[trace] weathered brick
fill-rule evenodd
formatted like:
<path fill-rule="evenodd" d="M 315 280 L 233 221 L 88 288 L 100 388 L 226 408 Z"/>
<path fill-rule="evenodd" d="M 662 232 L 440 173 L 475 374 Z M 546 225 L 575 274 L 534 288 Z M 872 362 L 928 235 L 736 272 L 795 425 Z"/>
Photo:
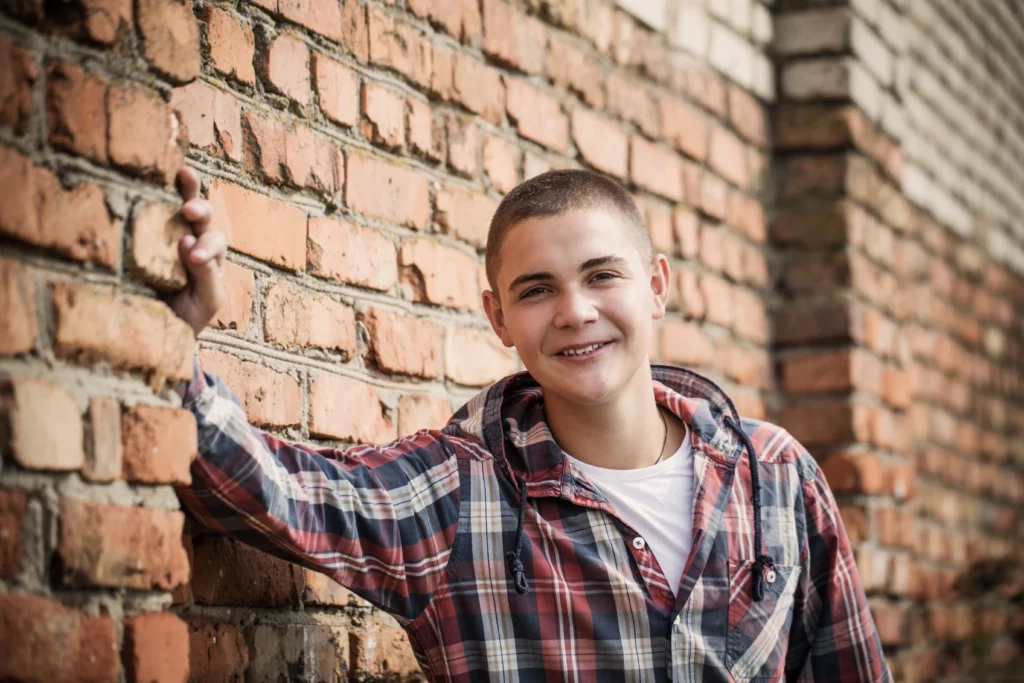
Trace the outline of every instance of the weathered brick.
<path fill-rule="evenodd" d="M 722 244 L 723 238 L 723 230 L 718 226 L 706 223 L 700 226 L 700 261 L 708 268 L 715 271 L 719 271 L 723 270 L 724 264 L 724 253 Z"/>
<path fill-rule="evenodd" d="M 614 73 L 608 80 L 608 87 L 607 110 L 610 115 L 634 124 L 645 134 L 652 137 L 659 137 L 659 110 L 649 90 L 635 79 L 620 73 Z"/>
<path fill-rule="evenodd" d="M 324 574 L 307 569 L 303 569 L 305 586 L 303 594 L 303 602 L 307 605 L 354 606 L 363 607 L 371 607 L 370 603 L 361 598 Z"/>
<path fill-rule="evenodd" d="M 502 82 L 501 73 L 496 69 L 478 62 L 463 54 L 455 55 L 452 76 L 452 95 L 467 108 L 498 126 L 504 118 L 505 105 L 505 88 Z"/>
<path fill-rule="evenodd" d="M 345 681 L 348 658 L 349 634 L 344 628 L 322 625 L 274 624 L 260 624 L 247 628 L 247 636 L 251 644 L 252 671 L 257 673 L 250 679 L 257 683 L 267 683 L 294 679 L 296 672 L 301 672 L 304 680 L 319 681 Z"/>
<path fill-rule="evenodd" d="M 344 163 L 342 153 L 338 145 L 328 138 L 315 134 L 312 129 L 300 125 L 289 129 L 279 120 L 263 118 L 253 113 L 245 113 L 244 120 L 249 133 L 244 148 L 245 164 L 248 169 L 261 171 L 273 182 L 288 183 L 321 191 L 333 195 L 341 188 L 344 176 Z"/>
<path fill-rule="evenodd" d="M 673 213 L 673 227 L 676 241 L 679 246 L 679 254 L 685 259 L 693 259 L 698 256 L 700 248 L 700 220 L 695 212 L 684 210 L 679 210 Z"/>
<path fill-rule="evenodd" d="M 427 18 L 433 23 L 439 25 L 447 32 L 456 38 L 470 44 L 482 31 L 480 10 L 476 0 L 409 0 L 408 5 L 409 9 L 416 15 Z"/>
<path fill-rule="evenodd" d="M 182 512 L 135 507 L 129 508 L 64 498 L 60 502 L 59 530 L 57 550 L 61 563 L 61 581 L 66 584 L 147 590 L 153 589 L 168 590 L 188 581 L 189 571 L 188 560 L 181 541 L 184 516 Z"/>
<path fill-rule="evenodd" d="M 779 413 L 779 424 L 788 430 L 799 442 L 808 447 L 819 446 L 827 446 L 851 441 L 855 438 L 853 408 L 847 399 L 816 401 L 812 403 L 790 403 L 782 408 Z"/>
<path fill-rule="evenodd" d="M 0 579 L 11 579 L 22 572 L 22 532 L 27 504 L 27 497 L 25 493 L 17 491 L 0 490 Z M 0 631 L 2 631 L 3 615 L 0 608 Z"/>
<path fill-rule="evenodd" d="M 707 319 L 712 323 L 726 327 L 731 327 L 734 322 L 735 312 L 732 299 L 732 288 L 725 279 L 714 274 L 708 273 L 701 273 L 699 281 L 700 288 L 707 306 Z"/>
<path fill-rule="evenodd" d="M 729 117 L 733 126 L 742 137 L 752 144 L 762 148 L 766 146 L 766 111 L 763 105 L 747 91 L 731 83 L 728 93 Z"/>
<path fill-rule="evenodd" d="M 253 66 L 255 46 L 252 28 L 239 17 L 233 14 L 215 7 L 207 7 L 205 13 L 207 25 L 207 43 L 209 47 L 209 64 L 215 69 L 228 76 L 232 76 L 243 82 L 251 85 L 255 84 L 255 71 Z"/>
<path fill-rule="evenodd" d="M 464 252 L 426 240 L 415 239 L 403 241 L 399 252 L 400 280 L 413 288 L 415 300 L 453 308 L 463 308 L 475 311 L 480 307 L 476 267 L 472 258 Z"/>
<path fill-rule="evenodd" d="M 445 119 L 448 153 L 448 163 L 452 170 L 475 179 L 478 171 L 479 128 L 473 121 L 459 116 L 449 116 Z"/>
<path fill-rule="evenodd" d="M 700 320 L 705 316 L 706 306 L 703 293 L 699 285 L 699 279 L 696 272 L 689 270 L 682 270 L 675 274 L 675 280 L 680 308 L 685 318 Z"/>
<path fill-rule="evenodd" d="M 222 623 L 210 623 L 191 621 L 189 625 L 189 660 L 190 680 L 197 683 L 201 681 L 220 681 L 224 683 L 243 683 L 245 673 L 249 663 L 248 649 L 241 631 L 234 625 Z"/>
<path fill-rule="evenodd" d="M 125 636 L 122 657 L 128 681 L 139 683 L 155 681 L 170 683 L 186 683 L 189 679 L 189 636 L 187 624 L 176 615 L 166 612 L 155 612 L 132 616 L 125 620 Z"/>
<path fill-rule="evenodd" d="M 16 355 L 31 351 L 35 345 L 38 327 L 36 303 L 36 289 L 34 273 L 17 261 L 6 259 L 0 259 L 0 355 Z"/>
<path fill-rule="evenodd" d="M 39 75 L 39 70 L 30 54 L 21 47 L 11 43 L 7 37 L 0 38 L 0 125 L 11 127 L 18 135 L 27 131 L 32 109 L 32 88 Z"/>
<path fill-rule="evenodd" d="M 884 466 L 877 454 L 866 452 L 840 452 L 826 457 L 822 465 L 822 472 L 835 493 L 852 493 L 875 494 L 882 493 L 885 485 Z"/>
<path fill-rule="evenodd" d="M 604 86 L 607 79 L 596 60 L 586 55 L 567 40 L 553 33 L 549 40 L 546 58 L 546 71 L 555 86 L 577 94 L 589 105 L 595 109 L 599 110 L 604 108 L 605 100 Z"/>
<path fill-rule="evenodd" d="M 699 204 L 704 213 L 714 219 L 723 220 L 727 217 L 728 210 L 729 188 L 726 182 L 719 177 L 710 173 L 703 173 L 700 182 L 700 200 Z"/>
<path fill-rule="evenodd" d="M 241 160 L 243 146 L 240 105 L 235 97 L 200 80 L 196 80 L 189 84 L 175 89 L 172 94 L 170 105 L 177 112 L 188 131 L 189 143 L 211 154 L 235 160 Z"/>
<path fill-rule="evenodd" d="M 734 192 L 729 195 L 726 220 L 729 225 L 738 229 L 752 241 L 758 244 L 763 244 L 767 238 L 767 230 L 763 206 L 755 199 L 738 192 Z"/>
<path fill-rule="evenodd" d="M 656 251 L 668 254 L 673 253 L 675 248 L 671 213 L 659 205 L 652 205 L 646 208 L 646 223 L 652 245 Z"/>
<path fill-rule="evenodd" d="M 175 207 L 161 202 L 149 202 L 137 206 L 133 211 L 132 222 L 132 254 L 135 272 L 140 279 L 158 289 L 169 291 L 181 289 L 187 282 L 185 269 L 179 258 L 178 245 L 183 236 L 192 234 L 192 227 Z"/>
<path fill-rule="evenodd" d="M 454 65 L 455 55 L 449 47 L 432 42 L 431 47 L 432 70 L 429 90 L 432 95 L 444 101 L 455 101 L 454 82 Z"/>
<path fill-rule="evenodd" d="M 294 100 L 301 105 L 308 105 L 311 93 L 310 78 L 310 53 L 305 43 L 288 34 L 281 34 L 275 38 L 269 46 L 262 66 L 265 71 L 269 87 L 273 90 Z"/>
<path fill-rule="evenodd" d="M 441 159 L 441 149 L 442 145 L 441 136 L 435 134 L 435 126 L 430 105 L 418 99 L 410 97 L 405 100 L 408 119 L 408 132 L 409 142 L 412 150 L 433 160 Z"/>
<path fill-rule="evenodd" d="M 708 68 L 701 66 L 695 66 L 687 72 L 688 89 L 691 97 L 707 110 L 718 115 L 725 115 L 726 111 L 727 93 L 724 81 L 716 74 Z"/>
<path fill-rule="evenodd" d="M 546 31 L 542 23 L 533 17 L 523 15 L 501 0 L 483 0 L 483 39 L 482 48 L 485 54 L 499 62 L 530 74 L 542 73 L 544 66 Z"/>
<path fill-rule="evenodd" d="M 405 146 L 405 132 L 404 101 L 401 96 L 377 84 L 367 82 L 362 87 L 362 131 L 364 136 L 373 142 L 386 148 L 400 148 Z"/>
<path fill-rule="evenodd" d="M 433 53 L 431 43 L 415 28 L 407 24 L 395 21 L 394 17 L 375 6 L 367 6 L 369 39 L 369 60 L 375 64 L 396 70 L 417 85 L 424 87 L 430 86 L 433 67 L 432 57 Z"/>
<path fill-rule="evenodd" d="M 245 188 L 217 179 L 211 184 L 208 195 L 221 229 L 228 235 L 231 248 L 289 270 L 301 270 L 305 268 L 305 251 L 306 217 L 302 210 Z"/>
<path fill-rule="evenodd" d="M 716 127 L 711 131 L 708 163 L 711 168 L 732 183 L 742 188 L 746 188 L 750 182 L 746 151 L 738 137 L 722 128 Z"/>
<path fill-rule="evenodd" d="M 387 676 L 406 677 L 419 675 L 420 669 L 405 633 L 396 623 L 367 622 L 363 629 L 350 631 L 350 655 L 351 669 L 350 674 L 354 677 L 365 677 L 370 680 Z"/>
<path fill-rule="evenodd" d="M 355 73 L 340 63 L 316 52 L 313 56 L 313 69 L 320 106 L 326 117 L 335 122 L 347 126 L 354 126 L 359 120 L 359 82 Z"/>
<path fill-rule="evenodd" d="M 217 535 L 203 535 L 193 539 L 194 557 L 191 586 L 195 603 L 199 605 L 240 605 L 256 607 L 284 607 L 296 604 L 303 589 L 303 570 L 295 565 L 229 538 Z"/>
<path fill-rule="evenodd" d="M 356 0 L 344 0 L 342 10 L 342 28 L 344 43 L 352 54 L 359 60 L 364 62 L 369 60 L 370 51 L 367 12 L 366 7 Z"/>
<path fill-rule="evenodd" d="M 103 163 L 107 162 L 107 139 L 106 84 L 98 77 L 89 73 L 80 65 L 59 61 L 53 61 L 47 65 L 47 115 L 48 137 L 52 145 Z M 5 106 L 0 115 L 6 114 L 11 107 Z M 25 117 L 30 113 L 30 101 L 29 109 L 23 113 Z"/>
<path fill-rule="evenodd" d="M 679 201 L 683 200 L 683 169 L 681 161 L 677 155 L 656 145 L 637 135 L 630 137 L 630 179 L 639 186 L 672 200 Z"/>
<path fill-rule="evenodd" d="M 626 135 L 612 123 L 596 113 L 582 108 L 577 108 L 572 111 L 571 118 L 573 139 L 584 160 L 597 169 L 624 179 L 628 172 L 628 143 Z"/>
<path fill-rule="evenodd" d="M 370 333 L 370 344 L 369 355 L 378 368 L 386 372 L 412 375 L 427 378 L 436 378 L 440 373 L 440 350 L 441 334 L 437 325 L 429 321 L 411 318 L 392 312 L 379 309 L 371 309 L 361 318 Z"/>
<path fill-rule="evenodd" d="M 519 155 L 517 147 L 501 138 L 485 135 L 482 147 L 483 169 L 494 188 L 503 193 L 511 191 L 519 182 L 518 168 L 519 164 Z"/>
<path fill-rule="evenodd" d="M 125 411 L 121 418 L 121 430 L 123 441 L 123 476 L 126 481 L 138 483 L 155 484 L 165 483 L 187 485 L 191 483 L 190 465 L 198 453 L 196 420 L 189 410 L 144 405 L 140 404 Z"/>
<path fill-rule="evenodd" d="M 262 0 L 259 2 L 272 11 L 280 12 L 284 17 L 334 41 L 341 42 L 343 37 L 342 24 L 342 17 L 338 2 L 334 0 Z"/>
<path fill-rule="evenodd" d="M 151 92 L 137 88 L 108 88 L 107 93 L 107 112 L 109 124 L 108 152 L 110 160 L 115 164 L 131 172 L 167 183 L 171 183 L 182 165 L 187 144 L 185 127 L 181 125 L 178 114 L 167 103 Z"/>
<path fill-rule="evenodd" d="M 81 470 L 83 477 L 90 481 L 109 482 L 121 478 L 123 463 L 123 445 L 121 433 L 121 409 L 117 399 L 111 397 L 95 396 L 90 398 L 89 406 L 90 430 L 90 446 L 87 450 L 84 463 Z"/>
<path fill-rule="evenodd" d="M 679 150 L 688 156 L 698 161 L 702 161 L 707 157 L 708 151 L 709 126 L 706 118 L 699 110 L 680 100 L 669 96 L 660 96 L 659 101 L 659 107 L 661 127 L 664 137 Z"/>
<path fill-rule="evenodd" d="M 181 83 L 189 81 L 199 76 L 201 68 L 199 29 L 190 3 L 182 0 L 140 0 L 135 4 L 137 24 L 142 37 L 143 54 L 156 69 L 174 81 Z"/>
<path fill-rule="evenodd" d="M 675 319 L 668 319 L 662 322 L 659 330 L 660 350 L 660 358 L 669 363 L 676 363 L 688 366 L 709 366 L 716 355 L 714 344 L 708 335 L 696 324 Z"/>
<path fill-rule="evenodd" d="M 80 611 L 67 608 L 52 599 L 37 596 L 5 593 L 0 595 L 0 640 L 4 645 L 4 656 L 0 658 L 0 679 L 37 682 L 48 681 L 89 681 L 115 683 L 119 680 L 118 641 L 117 626 L 114 620 L 107 615 L 91 617 Z"/>
<path fill-rule="evenodd" d="M 446 186 L 437 192 L 434 219 L 446 233 L 480 247 L 485 246 L 491 218 L 497 207 L 497 202 L 486 195 L 463 190 L 450 186 Z"/>
<path fill-rule="evenodd" d="M 232 329 L 242 334 L 246 332 L 252 313 L 254 290 L 254 277 L 252 271 L 242 266 L 226 261 L 223 268 L 223 282 L 225 293 L 225 302 L 217 312 L 211 321 L 210 326 L 221 329 Z"/>
<path fill-rule="evenodd" d="M 326 218 L 311 217 L 308 226 L 308 255 L 310 271 L 317 275 L 346 282 L 358 286 L 387 291 L 396 283 L 398 276 L 397 256 L 395 246 L 391 240 L 377 231 Z"/>
<path fill-rule="evenodd" d="M 739 337 L 764 345 L 768 340 L 768 321 L 763 298 L 751 290 L 741 287 L 733 287 L 731 299 L 735 312 L 733 319 L 733 329 Z M 712 306 L 719 304 L 715 301 Z"/>
<path fill-rule="evenodd" d="M 240 399 L 249 421 L 260 427 L 285 427 L 300 424 L 302 397 L 298 382 L 287 374 L 280 373 L 258 364 L 242 360 L 224 352 L 205 349 L 198 354 L 204 369 L 220 376 Z"/>
<path fill-rule="evenodd" d="M 323 294 L 307 293 L 289 282 L 280 281 L 269 285 L 266 294 L 266 309 L 264 315 L 264 332 L 267 341 L 286 347 L 313 347 L 340 351 L 346 360 L 354 356 L 356 348 L 355 315 L 353 310 Z"/>
<path fill-rule="evenodd" d="M 456 383 L 469 386 L 484 386 L 518 370 L 518 359 L 514 351 L 506 348 L 493 332 L 464 328 L 448 329 L 445 346 L 445 364 L 447 377 Z"/>
<path fill-rule="evenodd" d="M 84 463 L 82 418 L 77 405 L 69 393 L 58 385 L 35 379 L 24 378 L 8 380 L 0 391 L 0 409 L 6 422 L 6 436 L 9 441 L 5 446 L 19 466 L 33 470 L 78 470 Z"/>
<path fill-rule="evenodd" d="M 377 391 L 365 383 L 321 372 L 312 385 L 310 396 L 309 427 L 311 435 L 328 438 L 339 439 L 375 444 L 387 443 L 396 438 L 395 425 L 384 413 Z"/>
<path fill-rule="evenodd" d="M 411 394 L 402 397 L 399 402 L 398 432 L 402 435 L 412 434 L 422 429 L 442 429 L 452 414 L 451 406 L 447 399 L 435 396 L 420 394 Z"/>
<path fill-rule="evenodd" d="M 33 167 L 28 158 L 5 147 L 0 147 L 0 186 L 9 189 L 5 202 L 0 202 L 0 234 L 48 249 L 75 260 L 96 262 L 108 266 L 114 266 L 119 259 L 120 238 L 117 224 L 112 220 L 101 187 L 84 183 L 66 190 L 56 175 L 46 169 Z"/>
<path fill-rule="evenodd" d="M 133 9 L 131 0 L 73 0 L 64 12 L 57 14 L 49 11 L 47 19 L 50 23 L 48 28 L 62 35 L 77 38 L 83 37 L 104 45 L 111 45 L 125 36 L 123 32 L 133 28 Z M 35 4 L 41 9 L 43 3 L 31 2 L 27 4 Z"/>
<path fill-rule="evenodd" d="M 354 210 L 421 230 L 425 227 L 430 212 L 429 185 L 425 176 L 405 168 L 388 164 L 359 154 L 351 153 L 347 157 L 346 178 L 346 204 Z"/>

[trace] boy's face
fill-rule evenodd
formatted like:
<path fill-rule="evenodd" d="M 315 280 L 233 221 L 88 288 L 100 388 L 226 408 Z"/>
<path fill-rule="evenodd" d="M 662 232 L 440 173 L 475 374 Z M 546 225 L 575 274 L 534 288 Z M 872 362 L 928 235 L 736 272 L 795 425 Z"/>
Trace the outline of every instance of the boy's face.
<path fill-rule="evenodd" d="M 647 360 L 653 320 L 664 316 L 669 280 L 668 262 L 661 254 L 650 260 L 643 256 L 630 227 L 613 211 L 595 209 L 526 220 L 509 229 L 501 248 L 496 284 L 500 297 L 489 291 L 484 293 L 484 306 L 493 328 L 506 346 L 514 346 L 527 369 L 547 394 L 553 392 L 572 403 L 590 405 L 612 400 L 636 378 L 638 371 Z"/>

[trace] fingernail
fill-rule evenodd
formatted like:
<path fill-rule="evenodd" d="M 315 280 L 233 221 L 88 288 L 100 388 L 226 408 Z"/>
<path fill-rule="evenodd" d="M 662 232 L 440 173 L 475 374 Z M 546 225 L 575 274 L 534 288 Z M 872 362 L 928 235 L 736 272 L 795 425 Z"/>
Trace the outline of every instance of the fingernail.
<path fill-rule="evenodd" d="M 205 249 L 199 248 L 192 252 L 194 258 L 204 260 L 208 258 L 208 253 Z"/>

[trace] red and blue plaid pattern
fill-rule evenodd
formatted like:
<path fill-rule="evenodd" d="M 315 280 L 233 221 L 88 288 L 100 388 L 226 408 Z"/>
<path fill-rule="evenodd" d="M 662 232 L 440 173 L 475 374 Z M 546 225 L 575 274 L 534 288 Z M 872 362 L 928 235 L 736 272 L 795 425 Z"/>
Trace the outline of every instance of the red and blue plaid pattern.
<path fill-rule="evenodd" d="M 251 427 L 227 386 L 197 367 L 185 400 L 198 419 L 200 456 L 193 464 L 193 485 L 178 492 L 184 502 L 206 525 L 325 574 L 396 617 L 405 628 L 425 673 L 435 681 L 794 681 L 842 683 L 888 681 L 890 677 L 835 501 L 814 459 L 782 428 L 752 419 L 740 422 L 758 454 L 764 551 L 776 560 L 762 600 L 753 601 L 751 586 L 756 565 L 750 469 L 742 442 L 723 424 L 726 415 L 739 422 L 730 399 L 711 381 L 683 369 L 654 366 L 656 400 L 691 426 L 694 461 L 693 546 L 675 597 L 655 558 L 580 471 L 568 464 L 543 421 L 541 390 L 525 372 L 500 381 L 462 407 L 443 431 L 424 431 L 383 446 L 319 449 L 287 443 Z M 527 497 L 519 558 L 529 591 L 517 592 L 507 556 L 516 546 L 522 495 Z"/>

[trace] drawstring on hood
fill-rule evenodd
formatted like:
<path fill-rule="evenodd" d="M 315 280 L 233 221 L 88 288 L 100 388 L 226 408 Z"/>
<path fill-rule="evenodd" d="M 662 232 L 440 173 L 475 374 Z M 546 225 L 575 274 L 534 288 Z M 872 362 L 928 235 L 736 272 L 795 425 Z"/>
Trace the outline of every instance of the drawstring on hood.
<path fill-rule="evenodd" d="M 756 558 L 753 570 L 752 596 L 754 601 L 761 601 L 764 597 L 765 568 L 771 569 L 775 566 L 774 560 L 770 555 L 762 553 L 762 536 L 760 486 L 756 452 L 749 438 L 731 416 L 725 416 L 724 423 L 733 430 L 746 448 L 750 465 L 754 524 L 754 553 Z"/>
<path fill-rule="evenodd" d="M 513 576 L 515 587 L 518 594 L 525 595 L 529 589 L 525 576 L 524 568 L 520 558 L 522 546 L 527 499 L 526 484 L 523 478 L 516 474 L 515 479 L 520 488 L 520 499 L 518 523 L 515 540 L 515 550 L 506 553 L 509 570 Z"/>

